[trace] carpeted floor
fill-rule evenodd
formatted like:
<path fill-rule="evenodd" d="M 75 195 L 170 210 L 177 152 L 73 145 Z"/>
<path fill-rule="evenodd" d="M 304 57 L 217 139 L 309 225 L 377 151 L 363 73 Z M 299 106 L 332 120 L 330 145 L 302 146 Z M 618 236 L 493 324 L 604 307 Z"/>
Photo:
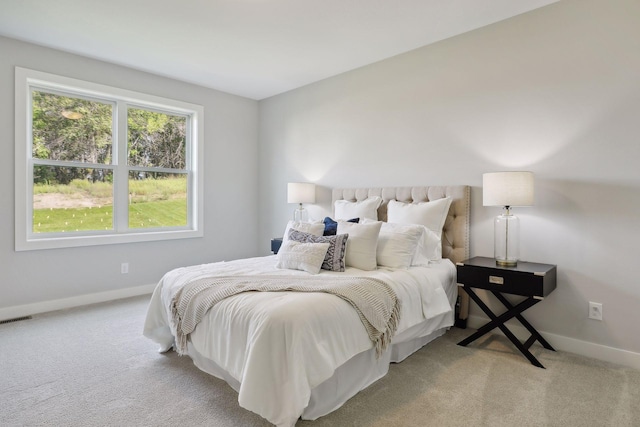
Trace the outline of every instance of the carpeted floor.
<path fill-rule="evenodd" d="M 171 426 L 269 426 L 268 422 L 238 406 L 236 393 L 224 382 L 199 371 L 188 357 L 179 357 L 173 352 L 158 355 L 155 344 L 142 336 L 141 332 L 149 296 L 145 296 L 35 316 L 29 320 L 0 325 L 0 426 Z M 505 338 L 493 335 L 485 337 L 466 349 L 455 344 L 471 332 L 454 328 L 446 334 L 399 364 L 393 364 L 388 375 L 360 393 L 335 412 L 315 421 L 298 421 L 300 427 L 343 426 L 640 426 L 640 371 L 560 352 L 551 352 L 535 344 L 531 350 L 548 369 L 539 369 L 529 364 Z"/>

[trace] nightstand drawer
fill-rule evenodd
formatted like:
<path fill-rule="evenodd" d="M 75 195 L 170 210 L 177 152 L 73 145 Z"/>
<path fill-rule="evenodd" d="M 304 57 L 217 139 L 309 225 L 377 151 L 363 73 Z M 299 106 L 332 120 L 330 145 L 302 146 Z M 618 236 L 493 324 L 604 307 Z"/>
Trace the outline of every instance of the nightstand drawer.
<path fill-rule="evenodd" d="M 458 283 L 471 285 L 476 288 L 496 291 L 505 293 L 528 296 L 543 296 L 542 277 L 529 274 L 524 274 L 512 272 L 498 271 L 489 271 L 484 268 L 479 268 L 466 265 L 458 269 Z"/>
<path fill-rule="evenodd" d="M 476 288 L 505 293 L 525 296 L 546 297 L 556 286 L 556 267 L 551 265 L 519 262 L 517 267 L 500 267 L 495 265 L 495 261 L 491 258 L 475 257 L 457 265 L 458 283 Z"/>

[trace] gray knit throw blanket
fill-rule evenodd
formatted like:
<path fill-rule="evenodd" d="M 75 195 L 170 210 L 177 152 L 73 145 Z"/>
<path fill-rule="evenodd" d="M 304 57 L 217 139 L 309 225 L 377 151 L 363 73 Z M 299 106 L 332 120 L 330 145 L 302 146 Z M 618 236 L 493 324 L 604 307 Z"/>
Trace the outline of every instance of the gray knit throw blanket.
<path fill-rule="evenodd" d="M 271 292 L 276 291 L 323 292 L 335 295 L 350 303 L 356 311 L 376 349 L 378 357 L 387 348 L 397 328 L 400 315 L 400 302 L 395 293 L 388 284 L 379 279 L 367 277 L 333 277 L 329 279 L 316 277 L 252 275 L 254 276 L 218 276 L 195 280 L 186 284 L 176 293 L 171 302 L 171 318 L 170 325 L 175 338 L 177 352 L 181 355 L 187 353 L 187 338 L 209 309 L 225 298 L 244 292 L 253 291 Z"/>

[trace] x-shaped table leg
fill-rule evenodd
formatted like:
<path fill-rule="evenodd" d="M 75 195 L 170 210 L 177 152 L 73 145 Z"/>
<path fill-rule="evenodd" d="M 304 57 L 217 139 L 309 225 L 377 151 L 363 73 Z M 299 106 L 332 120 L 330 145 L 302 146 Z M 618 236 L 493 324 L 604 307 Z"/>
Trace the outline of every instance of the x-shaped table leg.
<path fill-rule="evenodd" d="M 528 350 L 537 339 L 545 348 L 555 351 L 551 345 L 545 340 L 521 314 L 523 312 L 540 301 L 532 297 L 529 297 L 518 304 L 514 306 L 502 295 L 499 292 L 493 291 L 492 292 L 508 310 L 497 317 L 490 309 L 477 295 L 471 288 L 465 286 L 464 288 L 472 300 L 488 315 L 491 320 L 477 330 L 477 332 L 458 343 L 458 345 L 465 346 L 497 327 L 501 330 L 504 334 L 533 365 L 541 368 L 545 368 Z M 503 324 L 515 317 L 532 335 L 524 344 Z"/>

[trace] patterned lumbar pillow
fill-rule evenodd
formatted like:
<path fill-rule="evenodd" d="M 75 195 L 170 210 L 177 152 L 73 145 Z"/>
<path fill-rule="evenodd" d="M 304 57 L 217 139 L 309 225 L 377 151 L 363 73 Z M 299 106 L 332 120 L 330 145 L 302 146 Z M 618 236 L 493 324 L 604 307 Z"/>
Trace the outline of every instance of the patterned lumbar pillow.
<path fill-rule="evenodd" d="M 308 243 L 329 243 L 329 247 L 326 254 L 323 262 L 321 268 L 325 270 L 342 272 L 345 271 L 345 263 L 346 243 L 348 238 L 348 234 L 344 234 L 332 236 L 318 236 L 293 229 L 289 231 L 289 239 L 293 241 Z"/>
<path fill-rule="evenodd" d="M 294 229 L 312 234 L 318 236 L 322 236 L 325 228 L 323 221 L 308 222 L 304 222 L 289 220 L 285 229 L 283 236 L 283 242 L 288 240 L 289 230 Z"/>

